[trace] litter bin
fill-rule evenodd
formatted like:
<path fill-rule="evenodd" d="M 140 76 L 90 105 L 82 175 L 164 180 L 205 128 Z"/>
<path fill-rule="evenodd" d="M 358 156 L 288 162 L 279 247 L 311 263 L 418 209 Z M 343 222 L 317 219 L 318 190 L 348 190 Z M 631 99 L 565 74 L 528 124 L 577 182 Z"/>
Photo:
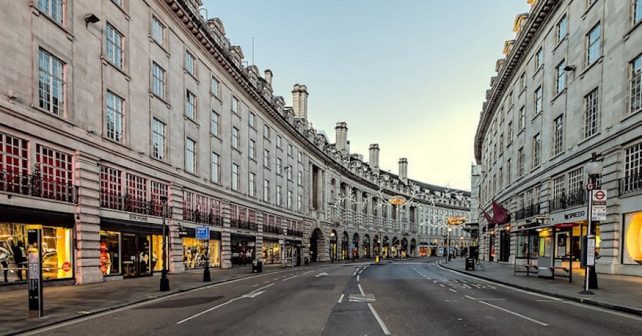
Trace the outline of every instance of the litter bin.
<path fill-rule="evenodd" d="M 474 263 L 474 259 L 472 258 L 466 258 L 465 261 L 465 270 L 468 271 L 474 271 L 475 266 Z"/>
<path fill-rule="evenodd" d="M 376 255 L 375 258 L 375 263 L 379 264 L 378 263 L 380 262 L 380 258 L 379 255 Z"/>
<path fill-rule="evenodd" d="M 252 272 L 261 273 L 262 271 L 262 263 L 260 260 L 256 259 L 254 259 L 252 263 Z"/>

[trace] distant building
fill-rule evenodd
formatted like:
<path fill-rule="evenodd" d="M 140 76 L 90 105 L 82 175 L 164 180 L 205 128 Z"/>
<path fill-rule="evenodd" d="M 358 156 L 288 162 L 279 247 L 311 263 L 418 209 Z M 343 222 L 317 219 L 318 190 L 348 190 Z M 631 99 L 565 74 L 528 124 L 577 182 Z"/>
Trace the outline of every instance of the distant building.
<path fill-rule="evenodd" d="M 492 78 L 481 113 L 474 144 L 476 159 L 481 168 L 481 182 L 479 192 L 473 187 L 473 198 L 480 200 L 477 212 L 486 211 L 490 216 L 491 221 L 480 215 L 481 259 L 506 262 L 539 262 L 539 267 L 563 269 L 573 260 L 573 267 L 579 267 L 581 240 L 587 229 L 587 175 L 584 168 L 595 152 L 603 168 L 598 184 L 608 195 L 606 220 L 599 222 L 596 232 L 598 249 L 597 271 L 606 273 L 642 275 L 642 181 L 640 173 L 642 169 L 642 60 L 642 2 L 638 0 L 600 1 L 532 0 L 530 12 L 517 15 L 514 25 L 515 39 L 504 44 L 505 59 L 497 61 L 497 75 Z M 509 211 L 510 219 L 498 224 L 492 216 L 492 200 Z"/>

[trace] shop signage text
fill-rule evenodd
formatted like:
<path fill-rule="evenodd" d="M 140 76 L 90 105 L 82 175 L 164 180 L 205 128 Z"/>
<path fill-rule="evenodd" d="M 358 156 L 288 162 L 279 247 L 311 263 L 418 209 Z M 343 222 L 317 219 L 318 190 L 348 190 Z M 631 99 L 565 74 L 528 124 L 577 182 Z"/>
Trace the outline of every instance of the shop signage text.
<path fill-rule="evenodd" d="M 571 219 L 585 216 L 585 210 L 580 210 L 578 211 L 567 213 L 564 214 L 564 219 Z"/>
<path fill-rule="evenodd" d="M 147 216 L 143 216 L 134 214 L 129 214 L 129 219 L 131 220 L 145 222 L 149 221 Z"/>
<path fill-rule="evenodd" d="M 196 228 L 196 239 L 201 240 L 209 240 L 210 238 L 210 228 L 206 226 L 200 226 Z"/>

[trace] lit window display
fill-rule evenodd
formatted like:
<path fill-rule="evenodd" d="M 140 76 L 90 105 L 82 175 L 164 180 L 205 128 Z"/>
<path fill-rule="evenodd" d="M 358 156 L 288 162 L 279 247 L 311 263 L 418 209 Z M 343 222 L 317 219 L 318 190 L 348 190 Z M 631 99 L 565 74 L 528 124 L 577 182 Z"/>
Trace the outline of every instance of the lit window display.
<path fill-rule="evenodd" d="M 637 212 L 633 213 L 625 214 L 624 233 L 624 243 L 623 264 L 642 264 L 642 212 Z"/>
<path fill-rule="evenodd" d="M 277 242 L 263 241 L 262 254 L 266 264 L 281 263 L 281 250 L 280 246 Z"/>
<path fill-rule="evenodd" d="M 22 223 L 12 223 L 0 222 L 0 267 L 2 270 L 2 277 L 0 280 L 5 283 L 26 280 L 27 260 L 27 225 Z M 64 279 L 73 277 L 71 245 L 71 229 L 62 227 L 50 226 L 42 226 L 42 233 L 43 279 Z"/>
<path fill-rule="evenodd" d="M 182 238 L 183 250 L 183 262 L 186 269 L 201 268 L 205 266 L 207 251 L 207 241 L 200 240 L 189 237 Z M 220 267 L 220 241 L 211 239 L 209 242 L 210 267 Z"/>
<path fill-rule="evenodd" d="M 104 276 L 105 275 L 113 275 L 121 273 L 120 266 L 120 232 L 100 231 L 100 268 Z"/>

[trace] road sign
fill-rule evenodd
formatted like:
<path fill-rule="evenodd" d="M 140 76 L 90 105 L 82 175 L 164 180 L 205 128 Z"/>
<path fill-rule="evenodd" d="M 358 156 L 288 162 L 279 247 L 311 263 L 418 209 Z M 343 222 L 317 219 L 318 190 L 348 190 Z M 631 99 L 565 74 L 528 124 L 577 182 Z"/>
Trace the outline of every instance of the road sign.
<path fill-rule="evenodd" d="M 594 185 L 591 183 L 587 183 L 586 185 L 586 189 L 588 190 L 592 190 L 594 189 Z"/>
<path fill-rule="evenodd" d="M 587 240 L 587 257 L 586 262 L 587 266 L 594 266 L 595 264 L 595 245 L 596 241 L 595 240 L 595 236 L 589 236 Z"/>
<path fill-rule="evenodd" d="M 201 226 L 196 228 L 196 239 L 203 240 L 209 240 L 210 238 L 210 228 L 206 226 Z"/>
<path fill-rule="evenodd" d="M 606 220 L 606 215 L 607 209 L 606 211 L 607 191 L 605 190 L 599 189 L 591 191 L 592 203 L 591 219 L 595 221 L 602 221 Z"/>

